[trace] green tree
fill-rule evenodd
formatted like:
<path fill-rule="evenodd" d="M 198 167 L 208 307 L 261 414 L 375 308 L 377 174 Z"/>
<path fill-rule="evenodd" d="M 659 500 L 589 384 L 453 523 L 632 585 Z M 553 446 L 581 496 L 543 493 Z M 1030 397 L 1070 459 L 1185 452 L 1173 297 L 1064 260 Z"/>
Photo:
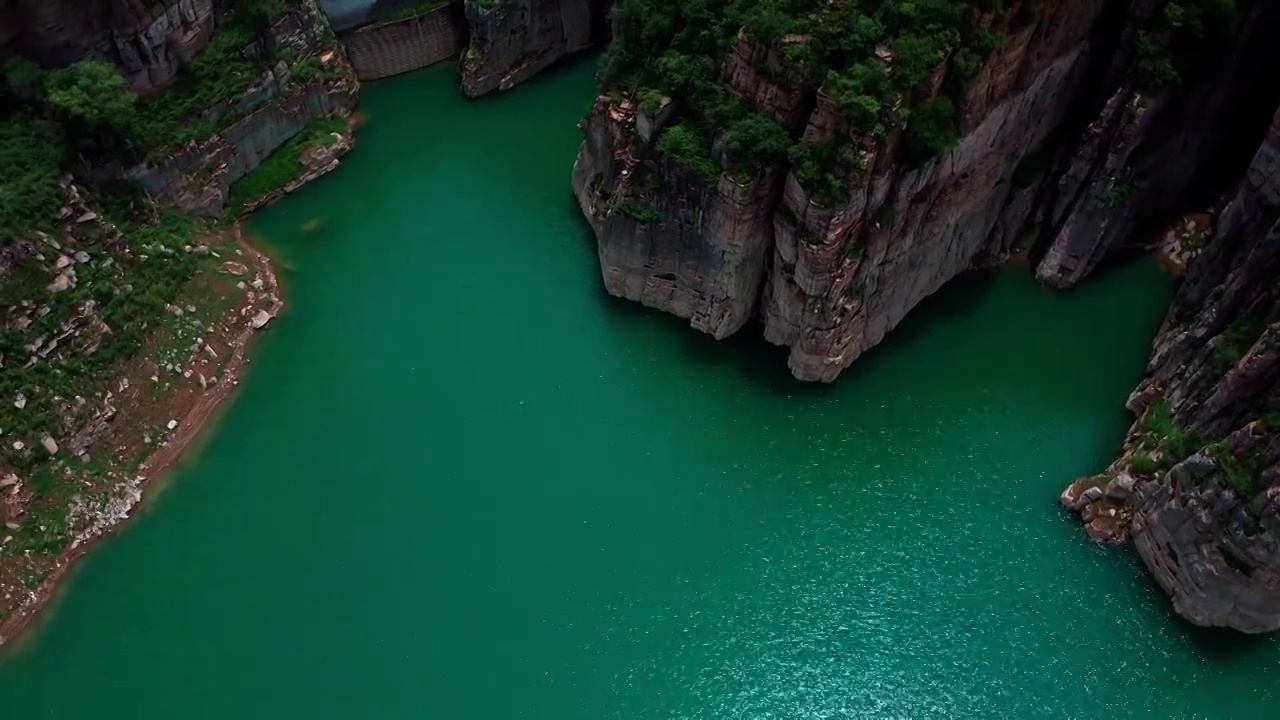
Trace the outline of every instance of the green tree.
<path fill-rule="evenodd" d="M 45 96 L 48 106 L 56 113 L 91 130 L 127 130 L 135 120 L 137 98 L 128 88 L 123 78 L 112 65 L 101 61 L 85 61 L 50 73 L 45 84 Z"/>

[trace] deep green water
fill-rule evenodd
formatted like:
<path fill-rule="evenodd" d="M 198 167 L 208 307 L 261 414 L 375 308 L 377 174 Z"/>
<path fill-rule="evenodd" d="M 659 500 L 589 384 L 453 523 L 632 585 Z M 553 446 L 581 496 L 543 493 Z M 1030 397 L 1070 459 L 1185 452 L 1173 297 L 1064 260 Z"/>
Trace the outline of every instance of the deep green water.
<path fill-rule="evenodd" d="M 1276 718 L 1280 709 L 1280 645 L 1194 631 L 1176 621 L 1131 554 L 1092 548 L 1054 502 L 1065 483 L 1108 462 L 1128 422 L 1121 404 L 1139 376 L 1170 289 L 1155 266 L 1139 263 L 1110 273 L 1073 295 L 1050 295 L 1017 270 L 960 282 L 929 303 L 834 387 L 804 387 L 788 379 L 783 354 L 748 339 L 717 345 L 673 320 L 604 296 L 591 245 L 566 186 L 593 69 L 582 63 L 494 101 L 464 103 L 447 66 L 368 87 L 358 149 L 339 172 L 257 218 L 253 228 L 283 258 L 292 306 L 263 339 L 241 394 L 207 444 L 131 528 L 90 556 L 47 625 L 0 669 L 0 718 L 23 718 L 390 718 L 588 720 L 611 718 Z"/>

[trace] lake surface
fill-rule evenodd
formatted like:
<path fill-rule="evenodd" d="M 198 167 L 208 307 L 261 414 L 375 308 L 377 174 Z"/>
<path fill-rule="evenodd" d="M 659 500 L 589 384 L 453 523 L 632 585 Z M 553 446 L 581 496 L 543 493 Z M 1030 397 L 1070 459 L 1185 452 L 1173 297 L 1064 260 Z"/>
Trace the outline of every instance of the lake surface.
<path fill-rule="evenodd" d="M 1121 404 L 1138 379 L 1171 288 L 1153 263 L 1130 264 L 1069 295 L 1049 294 L 1013 268 L 960 281 L 940 294 L 832 387 L 804 386 L 789 379 L 783 352 L 746 338 L 718 344 L 661 315 L 607 297 L 601 289 L 592 241 L 571 200 L 568 177 L 579 135 L 575 125 L 592 97 L 592 66 L 582 62 L 495 100 L 464 102 L 447 66 L 368 86 L 358 147 L 338 172 L 256 218 L 251 227 L 280 258 L 291 306 L 263 338 L 241 392 L 216 431 L 135 524 L 88 558 L 46 626 L 0 667 L 3 717 L 156 720 L 219 718 L 392 718 L 582 720 L 649 718 L 1276 718 L 1280 701 L 1280 644 L 1194 630 L 1180 623 L 1130 552 L 1094 548 L 1054 502 L 1065 484 L 1110 462 L 1129 422 Z"/>

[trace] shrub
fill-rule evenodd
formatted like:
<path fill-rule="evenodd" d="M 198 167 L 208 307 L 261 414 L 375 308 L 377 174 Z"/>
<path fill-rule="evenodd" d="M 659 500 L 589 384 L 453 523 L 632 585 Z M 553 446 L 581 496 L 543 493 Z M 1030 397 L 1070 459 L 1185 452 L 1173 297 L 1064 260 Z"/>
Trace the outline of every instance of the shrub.
<path fill-rule="evenodd" d="M 949 99 L 940 97 L 913 110 L 905 135 L 905 148 L 908 160 L 912 162 L 921 162 L 938 155 L 954 146 L 959 138 L 955 107 Z"/>
<path fill-rule="evenodd" d="M 674 162 L 708 182 L 715 182 L 721 174 L 721 169 L 711 156 L 706 143 L 697 131 L 683 124 L 677 124 L 664 131 L 657 141 L 657 148 L 660 153 Z"/>
<path fill-rule="evenodd" d="M 1155 475 L 1160 469 L 1160 463 L 1157 462 L 1154 457 L 1148 454 L 1139 454 L 1132 457 L 1130 463 L 1130 470 L 1140 475 Z"/>
<path fill-rule="evenodd" d="M 51 72 L 45 83 L 45 100 L 54 113 L 90 128 L 121 130 L 129 128 L 135 120 L 137 98 L 128 88 L 124 79 L 112 64 L 101 61 L 85 61 Z"/>
<path fill-rule="evenodd" d="M 0 176 L 0 244 L 12 241 L 52 222 L 61 206 L 63 199 L 59 178 L 66 153 L 65 141 L 62 129 L 55 123 L 25 115 L 19 115 L 0 122 L 0 168 L 4 169 Z"/>
<path fill-rule="evenodd" d="M 722 137 L 730 154 L 731 162 L 735 169 L 755 173 L 765 166 L 781 160 L 786 157 L 791 141 L 781 126 L 775 121 L 757 113 L 751 114 L 732 123 Z"/>

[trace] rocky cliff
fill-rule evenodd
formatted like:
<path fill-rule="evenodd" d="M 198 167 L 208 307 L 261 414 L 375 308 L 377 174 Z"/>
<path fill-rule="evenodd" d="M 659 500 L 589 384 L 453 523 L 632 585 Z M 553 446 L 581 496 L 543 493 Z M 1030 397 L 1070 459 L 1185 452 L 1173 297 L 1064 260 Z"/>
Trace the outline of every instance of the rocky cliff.
<path fill-rule="evenodd" d="M 575 194 L 597 237 L 602 276 L 608 292 L 688 319 L 694 328 L 720 339 L 756 320 L 767 340 L 790 348 L 789 368 L 801 380 L 831 381 L 895 327 L 916 304 L 962 272 L 1022 254 L 1045 286 L 1069 289 L 1112 258 L 1159 247 L 1186 277 L 1154 346 L 1149 375 L 1128 403 L 1137 416 L 1121 457 L 1102 474 L 1080 480 L 1063 493 L 1062 504 L 1082 513 L 1090 538 L 1111 543 L 1133 538 L 1143 561 L 1183 615 L 1194 623 L 1257 632 L 1280 629 L 1280 253 L 1279 129 L 1274 122 L 1280 86 L 1257 81 L 1280 70 L 1280 5 L 1266 2 L 1035 2 L 918 4 L 910 14 L 891 3 L 734 4 L 725 12 L 694 3 L 674 11 L 648 0 L 628 0 L 618 6 L 614 40 L 602 64 L 602 92 L 582 125 L 585 138 L 572 174 Z"/>
<path fill-rule="evenodd" d="M 470 39 L 459 66 L 461 87 L 468 96 L 474 97 L 499 90 L 506 90 L 542 71 L 561 58 L 585 50 L 602 41 L 605 35 L 605 0 L 467 0 L 464 4 Z"/>
<path fill-rule="evenodd" d="M 233 185 L 258 167 L 277 150 L 313 123 L 329 118 L 348 118 L 357 104 L 359 87 L 355 72 L 315 3 L 305 0 L 273 19 L 266 29 L 247 46 L 247 52 L 269 53 L 262 58 L 277 58 L 272 62 L 263 62 L 259 77 L 246 89 L 211 107 L 202 109 L 199 117 L 187 119 L 190 124 L 212 130 L 192 138 L 175 151 L 164 153 L 130 169 L 127 174 L 155 199 L 171 208 L 210 217 L 222 217 Z"/>
<path fill-rule="evenodd" d="M 872 16 L 838 3 L 779 22 L 777 16 L 675 17 L 673 23 L 735 30 L 720 43 L 650 37 L 656 6 L 639 0 L 619 6 L 619 32 L 604 63 L 605 91 L 584 126 L 586 137 L 574 173 L 575 192 L 598 237 L 604 282 L 609 292 L 688 318 L 694 327 L 721 339 L 758 317 L 766 340 L 790 347 L 790 368 L 803 380 L 831 381 L 900 322 L 913 307 L 959 273 L 1001 260 L 1014 250 L 1030 252 L 1040 280 L 1055 287 L 1071 287 L 1109 256 L 1144 244 L 1169 217 L 1224 190 L 1238 176 L 1276 98 L 1241 81 L 1243 68 L 1275 67 L 1267 39 L 1277 28 L 1277 7 L 1253 1 L 1229 17 L 1198 13 L 1195 33 L 1166 24 L 1168 2 L 1016 2 L 994 11 L 952 6 L 896 17 L 890 3 Z M 1209 49 L 1211 59 L 1183 72 L 1178 56 Z"/>
<path fill-rule="evenodd" d="M 1198 625 L 1231 627 L 1248 633 L 1280 630 L 1280 285 L 1280 128 L 1280 112 L 1238 187 L 1221 209 L 1214 230 L 1194 236 L 1188 270 L 1154 344 L 1148 376 L 1130 398 L 1129 406 L 1139 417 L 1128 437 L 1123 456 L 1098 477 L 1079 480 L 1064 493 L 1063 504 L 1084 514 L 1091 538 L 1115 542 L 1131 536 L 1147 568 L 1172 598 L 1176 610 Z"/>
<path fill-rule="evenodd" d="M 131 87 L 138 92 L 149 92 L 169 84 L 175 79 L 182 63 L 190 61 L 208 45 L 214 33 L 215 21 L 214 0 L 9 0 L 0 2 L 0 56 L 6 46 L 48 67 L 56 67 L 87 59 L 104 59 L 120 67 Z"/>

